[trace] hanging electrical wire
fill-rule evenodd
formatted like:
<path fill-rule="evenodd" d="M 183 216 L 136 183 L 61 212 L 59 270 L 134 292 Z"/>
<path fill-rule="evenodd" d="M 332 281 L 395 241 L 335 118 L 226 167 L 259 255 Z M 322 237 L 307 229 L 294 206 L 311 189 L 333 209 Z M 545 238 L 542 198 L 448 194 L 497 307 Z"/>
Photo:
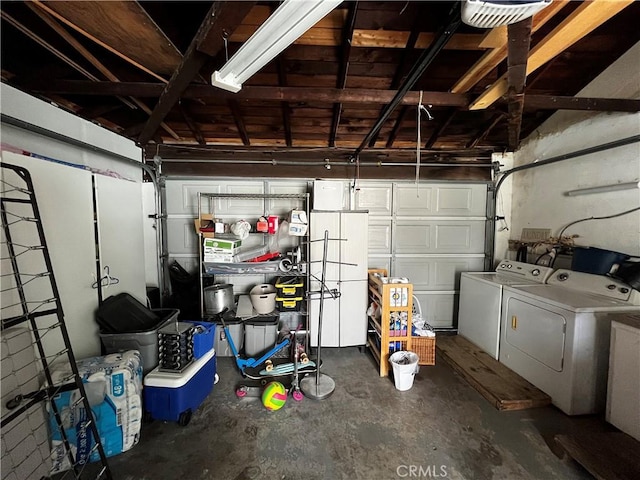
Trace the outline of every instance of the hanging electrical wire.
<path fill-rule="evenodd" d="M 561 240 L 563 234 L 569 227 L 582 222 L 592 220 L 598 220 L 609 219 L 618 217 L 640 210 L 640 206 L 620 213 L 607 216 L 595 217 L 590 217 L 577 220 L 566 225 L 560 232 L 558 236 L 559 240 Z"/>

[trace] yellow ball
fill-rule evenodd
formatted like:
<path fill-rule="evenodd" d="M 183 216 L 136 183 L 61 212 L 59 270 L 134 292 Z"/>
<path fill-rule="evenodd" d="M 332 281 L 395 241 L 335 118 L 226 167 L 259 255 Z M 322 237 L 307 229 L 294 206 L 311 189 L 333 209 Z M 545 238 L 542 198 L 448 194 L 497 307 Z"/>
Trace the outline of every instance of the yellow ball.
<path fill-rule="evenodd" d="M 287 391 L 282 383 L 273 381 L 266 385 L 262 395 L 262 403 L 268 410 L 273 411 L 278 410 L 283 407 L 287 399 Z"/>

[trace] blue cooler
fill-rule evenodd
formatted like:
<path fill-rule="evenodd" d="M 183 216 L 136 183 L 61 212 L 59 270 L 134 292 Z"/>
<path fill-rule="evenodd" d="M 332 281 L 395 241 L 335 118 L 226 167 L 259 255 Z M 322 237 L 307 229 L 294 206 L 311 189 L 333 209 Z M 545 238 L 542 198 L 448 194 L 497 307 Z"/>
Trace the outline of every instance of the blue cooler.
<path fill-rule="evenodd" d="M 144 387 L 143 391 L 145 412 L 146 416 L 152 419 L 175 421 L 184 426 L 189 423 L 193 411 L 197 409 L 213 389 L 216 372 L 216 361 L 215 350 L 211 349 L 180 373 L 161 371 L 157 368 L 150 372 L 144 379 Z"/>

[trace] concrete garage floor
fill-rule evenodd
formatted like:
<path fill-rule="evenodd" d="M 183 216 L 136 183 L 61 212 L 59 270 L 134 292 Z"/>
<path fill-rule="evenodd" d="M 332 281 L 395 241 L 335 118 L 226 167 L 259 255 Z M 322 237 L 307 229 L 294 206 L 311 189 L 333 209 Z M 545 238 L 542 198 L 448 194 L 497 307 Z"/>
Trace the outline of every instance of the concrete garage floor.
<path fill-rule="evenodd" d="M 356 348 L 323 349 L 323 370 L 336 381 L 336 390 L 330 398 L 320 401 L 306 399 L 299 403 L 290 398 L 280 411 L 268 412 L 257 398 L 237 399 L 233 391 L 241 379 L 232 358 L 218 358 L 220 381 L 186 427 L 158 421 L 143 426 L 140 443 L 127 453 L 109 459 L 114 478 L 127 480 L 198 479 L 260 480 L 265 479 L 363 479 L 380 480 L 408 478 L 495 479 L 586 479 L 592 477 L 574 461 L 558 459 L 548 446 L 556 433 L 569 433 L 589 422 L 602 421 L 592 418 L 572 419 L 553 407 L 511 412 L 498 412 L 441 359 L 436 366 L 422 367 L 410 391 L 397 392 L 391 378 L 380 378 L 370 353 L 362 353 Z"/>

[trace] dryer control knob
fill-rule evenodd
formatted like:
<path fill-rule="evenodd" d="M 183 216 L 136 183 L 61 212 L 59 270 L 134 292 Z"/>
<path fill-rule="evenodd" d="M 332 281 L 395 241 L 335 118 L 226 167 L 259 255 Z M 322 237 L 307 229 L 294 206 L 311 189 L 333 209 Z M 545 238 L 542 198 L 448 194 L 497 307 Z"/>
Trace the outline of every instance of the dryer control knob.
<path fill-rule="evenodd" d="M 557 278 L 560 281 L 566 281 L 569 277 L 570 276 L 566 273 L 562 273 L 558 275 Z"/>
<path fill-rule="evenodd" d="M 622 293 L 625 294 L 629 293 L 630 290 L 629 289 L 625 287 L 622 287 L 618 290 Z"/>
<path fill-rule="evenodd" d="M 540 270 L 538 269 L 533 269 L 535 270 L 531 270 L 533 271 L 531 272 L 533 276 L 539 276 L 540 274 Z"/>
<path fill-rule="evenodd" d="M 614 284 L 609 284 L 608 286 L 607 284 L 607 289 L 611 290 L 615 290 L 616 289 L 616 285 Z"/>

